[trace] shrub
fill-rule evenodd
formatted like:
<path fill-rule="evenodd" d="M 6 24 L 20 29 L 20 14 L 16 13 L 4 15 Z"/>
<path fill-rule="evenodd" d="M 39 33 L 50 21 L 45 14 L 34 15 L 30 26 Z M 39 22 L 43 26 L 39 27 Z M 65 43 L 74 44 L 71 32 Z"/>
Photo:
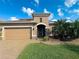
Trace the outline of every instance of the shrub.
<path fill-rule="evenodd" d="M 43 38 L 43 41 L 47 41 L 49 38 L 50 37 L 46 36 Z"/>

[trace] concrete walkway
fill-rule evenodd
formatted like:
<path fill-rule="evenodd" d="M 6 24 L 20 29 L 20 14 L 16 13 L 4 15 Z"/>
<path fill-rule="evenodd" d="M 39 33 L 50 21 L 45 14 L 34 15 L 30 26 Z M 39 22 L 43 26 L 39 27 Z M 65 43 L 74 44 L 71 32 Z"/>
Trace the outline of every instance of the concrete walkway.
<path fill-rule="evenodd" d="M 0 40 L 0 59 L 16 59 L 17 57 L 21 52 L 24 48 L 26 46 L 31 43 L 33 43 L 33 41 L 31 40 Z M 35 41 L 34 40 L 34 42 L 35 42 Z"/>

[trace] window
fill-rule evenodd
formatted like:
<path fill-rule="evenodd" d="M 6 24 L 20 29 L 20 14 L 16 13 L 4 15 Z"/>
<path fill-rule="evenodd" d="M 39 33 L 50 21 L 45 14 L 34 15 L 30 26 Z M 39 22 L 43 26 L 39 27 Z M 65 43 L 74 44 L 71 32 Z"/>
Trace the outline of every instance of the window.
<path fill-rule="evenodd" d="M 0 41 L 2 38 L 2 28 L 0 28 Z"/>
<path fill-rule="evenodd" d="M 2 28 L 0 28 L 0 36 L 2 36 Z"/>
<path fill-rule="evenodd" d="M 42 22 L 42 18 L 40 18 L 40 22 Z"/>

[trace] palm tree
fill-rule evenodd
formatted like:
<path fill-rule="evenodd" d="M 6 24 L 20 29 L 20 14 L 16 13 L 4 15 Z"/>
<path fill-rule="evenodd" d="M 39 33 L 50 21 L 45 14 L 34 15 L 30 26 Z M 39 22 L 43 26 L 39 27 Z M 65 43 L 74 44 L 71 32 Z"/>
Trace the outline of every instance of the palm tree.
<path fill-rule="evenodd" d="M 63 40 L 69 40 L 73 38 L 79 38 L 79 34 L 78 36 L 79 30 L 79 23 L 78 19 L 71 23 L 67 22 L 66 23 L 66 19 L 63 19 L 59 20 L 56 22 L 54 24 L 55 27 L 53 29 L 53 33 L 56 39 L 57 38 Z"/>
<path fill-rule="evenodd" d="M 62 38 L 64 33 L 65 28 L 62 26 L 65 24 L 65 20 L 61 19 L 62 20 L 57 20 L 59 21 L 55 22 L 55 26 L 54 24 L 55 27 L 53 31 L 54 33 L 54 37 L 57 38 Z"/>
<path fill-rule="evenodd" d="M 66 22 L 66 19 L 60 19 L 62 20 L 57 20 L 59 21 L 55 22 L 55 27 L 53 31 L 56 33 L 54 33 L 55 37 L 59 38 L 61 40 L 68 40 L 66 39 L 70 38 L 71 35 L 70 34 L 72 33 L 70 28 L 71 24 L 72 23 Z M 56 37 L 56 35 L 57 35 L 57 36 Z"/>
<path fill-rule="evenodd" d="M 79 21 L 78 20 L 74 20 L 76 21 L 73 23 L 74 30 L 74 34 L 75 38 L 79 37 L 78 32 L 79 34 Z"/>

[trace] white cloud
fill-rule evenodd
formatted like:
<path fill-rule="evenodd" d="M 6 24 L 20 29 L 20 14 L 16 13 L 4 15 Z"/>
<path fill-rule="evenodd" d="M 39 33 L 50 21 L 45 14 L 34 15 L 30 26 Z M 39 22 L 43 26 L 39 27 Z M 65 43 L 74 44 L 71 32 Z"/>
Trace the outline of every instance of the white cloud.
<path fill-rule="evenodd" d="M 79 14 L 79 9 L 74 9 L 73 12 Z"/>
<path fill-rule="evenodd" d="M 45 7 L 44 12 L 45 13 L 50 13 Z"/>
<path fill-rule="evenodd" d="M 56 19 L 51 20 L 54 21 L 54 22 L 58 20 Z"/>
<path fill-rule="evenodd" d="M 76 4 L 79 0 L 65 0 L 64 4 L 66 5 L 64 6 L 71 7 Z"/>
<path fill-rule="evenodd" d="M 10 20 L 12 21 L 19 20 L 18 18 L 14 17 L 10 17 L 9 21 Z"/>
<path fill-rule="evenodd" d="M 52 12 L 49 17 L 49 20 L 52 20 L 54 18 L 54 14 Z"/>
<path fill-rule="evenodd" d="M 72 20 L 68 20 L 65 22 L 72 22 Z"/>
<path fill-rule="evenodd" d="M 28 14 L 29 17 L 30 15 L 31 17 L 32 13 L 34 13 L 34 10 L 30 8 L 28 8 L 22 7 L 22 10 L 23 12 Z"/>
<path fill-rule="evenodd" d="M 61 9 L 60 7 L 59 9 L 57 9 L 58 14 L 59 16 L 63 16 L 64 14 Z"/>
<path fill-rule="evenodd" d="M 39 5 L 39 0 L 34 0 L 36 3 L 37 4 Z"/>
<path fill-rule="evenodd" d="M 72 13 L 72 10 L 69 10 L 68 13 Z"/>
<path fill-rule="evenodd" d="M 67 11 L 70 13 L 74 13 L 78 15 L 79 15 L 79 9 L 75 9 Z"/>
<path fill-rule="evenodd" d="M 72 19 L 70 17 L 66 17 L 66 19 Z"/>
<path fill-rule="evenodd" d="M 27 9 L 24 7 L 22 7 L 22 10 L 25 14 Z"/>
<path fill-rule="evenodd" d="M 54 14 L 49 11 L 45 8 L 44 11 L 44 13 L 50 13 L 49 20 L 52 20 L 54 16 Z"/>

